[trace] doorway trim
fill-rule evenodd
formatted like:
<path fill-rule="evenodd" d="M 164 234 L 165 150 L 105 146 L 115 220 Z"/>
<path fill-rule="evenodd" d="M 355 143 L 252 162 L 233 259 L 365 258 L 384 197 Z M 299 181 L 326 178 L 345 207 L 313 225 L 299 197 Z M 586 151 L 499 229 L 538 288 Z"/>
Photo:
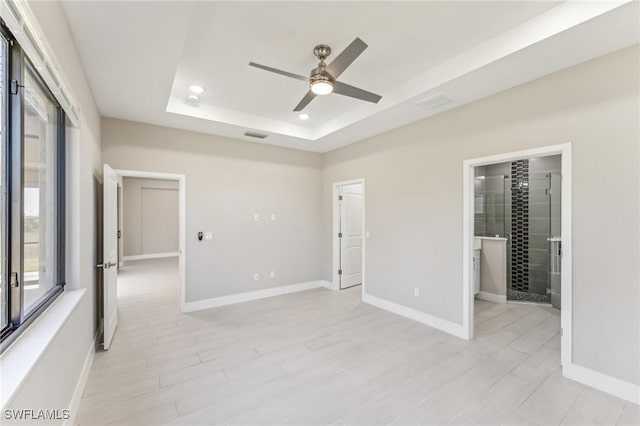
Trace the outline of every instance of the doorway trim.
<path fill-rule="evenodd" d="M 364 300 L 365 292 L 366 239 L 367 239 L 366 230 L 366 187 L 364 178 L 357 179 L 333 183 L 332 198 L 332 256 L 333 260 L 332 265 L 332 290 L 340 290 L 340 278 L 338 272 L 340 264 L 340 243 L 338 235 L 340 224 L 340 209 L 338 201 L 339 189 L 343 186 L 358 184 L 362 184 L 363 199 L 362 220 L 362 289 L 361 294 L 362 300 Z"/>
<path fill-rule="evenodd" d="M 465 338 L 470 340 L 474 338 L 474 309 L 472 283 L 472 266 L 474 227 L 473 213 L 474 205 L 474 168 L 480 166 L 496 163 L 561 154 L 561 218 L 562 240 L 561 279 L 561 365 L 565 367 L 572 364 L 572 229 L 571 221 L 572 215 L 572 198 L 571 143 L 561 144 L 465 160 L 463 162 L 463 280 L 462 284 L 463 310 L 463 331 Z"/>
<path fill-rule="evenodd" d="M 170 180 L 178 181 L 179 185 L 179 248 L 178 252 L 179 258 L 180 303 L 180 312 L 185 312 L 186 294 L 185 287 L 186 289 L 186 175 L 182 174 L 177 174 L 157 172 L 138 171 L 118 169 L 115 170 L 119 177 L 127 177 Z"/>

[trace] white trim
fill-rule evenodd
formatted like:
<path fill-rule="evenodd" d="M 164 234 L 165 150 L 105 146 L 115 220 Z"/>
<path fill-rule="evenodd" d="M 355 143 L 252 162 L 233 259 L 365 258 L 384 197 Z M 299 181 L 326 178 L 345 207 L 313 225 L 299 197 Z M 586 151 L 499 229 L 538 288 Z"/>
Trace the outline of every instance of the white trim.
<path fill-rule="evenodd" d="M 327 281 L 317 280 L 319 281 L 313 281 L 253 291 L 207 299 L 189 302 L 185 302 L 182 312 L 190 312 L 217 307 L 235 304 L 297 292 L 323 287 L 327 287 Z"/>
<path fill-rule="evenodd" d="M 340 290 L 338 286 L 334 282 L 325 280 L 322 280 L 320 281 L 325 288 L 335 291 Z"/>
<path fill-rule="evenodd" d="M 472 217 L 474 202 L 473 197 L 474 179 L 474 167 L 502 162 L 560 154 L 562 163 L 561 170 L 562 177 L 561 190 L 561 223 L 563 246 L 563 252 L 561 268 L 561 325 L 562 329 L 561 348 L 561 362 L 563 366 L 570 365 L 572 361 L 572 268 L 572 211 L 571 198 L 572 194 L 571 147 L 570 143 L 536 148 L 521 151 L 465 160 L 463 162 L 463 275 L 462 286 L 463 308 L 463 326 L 465 338 L 472 339 L 474 331 L 473 312 L 472 267 L 474 224 Z"/>
<path fill-rule="evenodd" d="M 186 175 L 182 174 L 178 174 L 155 172 L 137 171 L 117 169 L 114 171 L 119 175 L 125 177 L 148 178 L 153 179 L 176 180 L 179 182 L 179 265 L 180 289 L 180 306 L 181 312 L 185 312 L 186 298 Z"/>
<path fill-rule="evenodd" d="M 461 324 L 454 323 L 425 313 L 396 303 L 367 294 L 365 294 L 363 300 L 364 302 L 390 312 L 413 320 L 461 338 L 466 338 L 465 330 Z"/>
<path fill-rule="evenodd" d="M 70 414 L 69 418 L 63 422 L 63 425 L 74 425 L 77 412 L 79 411 L 80 404 L 93 363 L 96 350 L 97 336 L 95 336 L 88 350 L 80 375 L 68 406 Z"/>
<path fill-rule="evenodd" d="M 640 404 L 640 386 L 619 379 L 576 364 L 571 363 L 563 366 L 562 370 L 565 377 L 625 400 L 636 404 Z"/>
<path fill-rule="evenodd" d="M 362 227 L 362 297 L 363 302 L 366 292 L 365 280 L 366 270 L 366 241 L 367 237 L 366 228 L 366 187 L 364 178 L 357 179 L 333 183 L 332 198 L 332 254 L 333 258 L 332 267 L 332 289 L 340 289 L 340 281 L 338 271 L 340 266 L 339 249 L 339 240 L 338 235 L 340 224 L 340 210 L 338 202 L 339 188 L 343 186 L 358 184 L 362 184 L 363 201 L 362 216 L 363 214 Z"/>
<path fill-rule="evenodd" d="M 44 353 L 63 327 L 84 296 L 86 289 L 77 290 L 66 290 L 55 300 L 47 308 L 0 356 L 0 370 L 2 374 L 2 386 L 0 386 L 0 407 L 6 408 L 26 381 Z"/>
<path fill-rule="evenodd" d="M 505 304 L 507 303 L 506 295 L 500 295 L 484 291 L 479 291 L 479 293 L 475 295 L 476 298 L 482 300 L 494 303 Z"/>
<path fill-rule="evenodd" d="M 80 109 L 68 79 L 63 70 L 44 32 L 32 11 L 27 1 L 11 0 L 0 0 L 0 14 L 8 27 L 56 99 L 64 110 L 71 123 L 76 127 L 80 126 Z"/>
<path fill-rule="evenodd" d="M 161 253 L 149 254 L 139 255 L 123 256 L 123 261 L 144 260 L 148 259 L 152 259 L 172 257 L 176 257 L 180 255 L 180 253 L 178 252 L 173 252 L 169 253 Z"/>

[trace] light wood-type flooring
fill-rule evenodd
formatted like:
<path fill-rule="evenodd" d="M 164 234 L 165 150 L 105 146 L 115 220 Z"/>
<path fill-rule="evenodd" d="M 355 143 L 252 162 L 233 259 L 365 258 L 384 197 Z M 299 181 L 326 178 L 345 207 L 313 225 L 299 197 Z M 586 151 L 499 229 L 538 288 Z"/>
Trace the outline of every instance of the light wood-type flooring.
<path fill-rule="evenodd" d="M 562 377 L 560 367 L 559 312 L 547 307 L 517 304 L 494 304 L 476 300 L 476 339 L 468 342 L 361 302 L 359 286 L 343 291 L 319 289 L 186 314 L 179 314 L 177 258 L 129 262 L 119 275 L 119 324 L 110 350 L 96 355 L 76 420 L 78 424 L 160 425 L 165 424 L 194 425 L 215 424 L 238 425 L 412 425 L 421 424 L 444 425 L 639 425 L 639 407 Z"/>

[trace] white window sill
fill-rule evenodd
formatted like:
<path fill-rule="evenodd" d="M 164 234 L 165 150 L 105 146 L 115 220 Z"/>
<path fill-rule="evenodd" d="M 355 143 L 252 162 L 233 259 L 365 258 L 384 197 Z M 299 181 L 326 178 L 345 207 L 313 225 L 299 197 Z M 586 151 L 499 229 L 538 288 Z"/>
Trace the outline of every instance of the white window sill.
<path fill-rule="evenodd" d="M 87 289 L 78 289 L 76 290 L 66 290 L 37 318 L 22 333 L 0 356 L 0 370 L 2 378 L 0 388 L 0 407 L 5 408 L 12 400 L 18 391 L 29 376 L 45 351 L 61 329 L 84 295 Z"/>

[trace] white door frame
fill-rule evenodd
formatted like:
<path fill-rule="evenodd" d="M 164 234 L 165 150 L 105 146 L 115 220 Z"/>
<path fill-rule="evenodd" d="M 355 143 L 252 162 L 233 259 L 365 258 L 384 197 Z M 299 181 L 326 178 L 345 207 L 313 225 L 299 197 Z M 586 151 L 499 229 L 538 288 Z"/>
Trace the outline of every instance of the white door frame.
<path fill-rule="evenodd" d="M 156 172 L 138 171 L 116 169 L 115 172 L 122 177 L 145 178 L 152 179 L 175 180 L 179 181 L 179 269 L 180 291 L 180 312 L 185 312 L 186 294 L 185 290 L 186 282 L 186 175 L 182 174 L 177 174 Z"/>
<path fill-rule="evenodd" d="M 340 264 L 340 242 L 338 236 L 340 225 L 340 207 L 338 201 L 339 189 L 343 186 L 358 184 L 362 184 L 363 199 L 362 218 L 362 297 L 364 300 L 365 290 L 365 280 L 366 238 L 366 191 L 364 178 L 361 178 L 352 180 L 333 183 L 332 200 L 333 215 L 332 238 L 333 255 L 332 288 L 335 290 L 340 290 L 340 278 L 338 272 Z"/>
<path fill-rule="evenodd" d="M 474 310 L 472 282 L 472 266 L 474 227 L 473 213 L 474 205 L 474 168 L 479 166 L 517 160 L 561 154 L 561 218 L 562 240 L 561 283 L 561 363 L 565 367 L 572 363 L 572 315 L 571 311 L 572 303 L 572 227 L 571 223 L 572 213 L 572 201 L 571 143 L 562 144 L 466 160 L 463 161 L 463 280 L 462 284 L 463 310 L 463 333 L 467 339 L 474 339 Z"/>

